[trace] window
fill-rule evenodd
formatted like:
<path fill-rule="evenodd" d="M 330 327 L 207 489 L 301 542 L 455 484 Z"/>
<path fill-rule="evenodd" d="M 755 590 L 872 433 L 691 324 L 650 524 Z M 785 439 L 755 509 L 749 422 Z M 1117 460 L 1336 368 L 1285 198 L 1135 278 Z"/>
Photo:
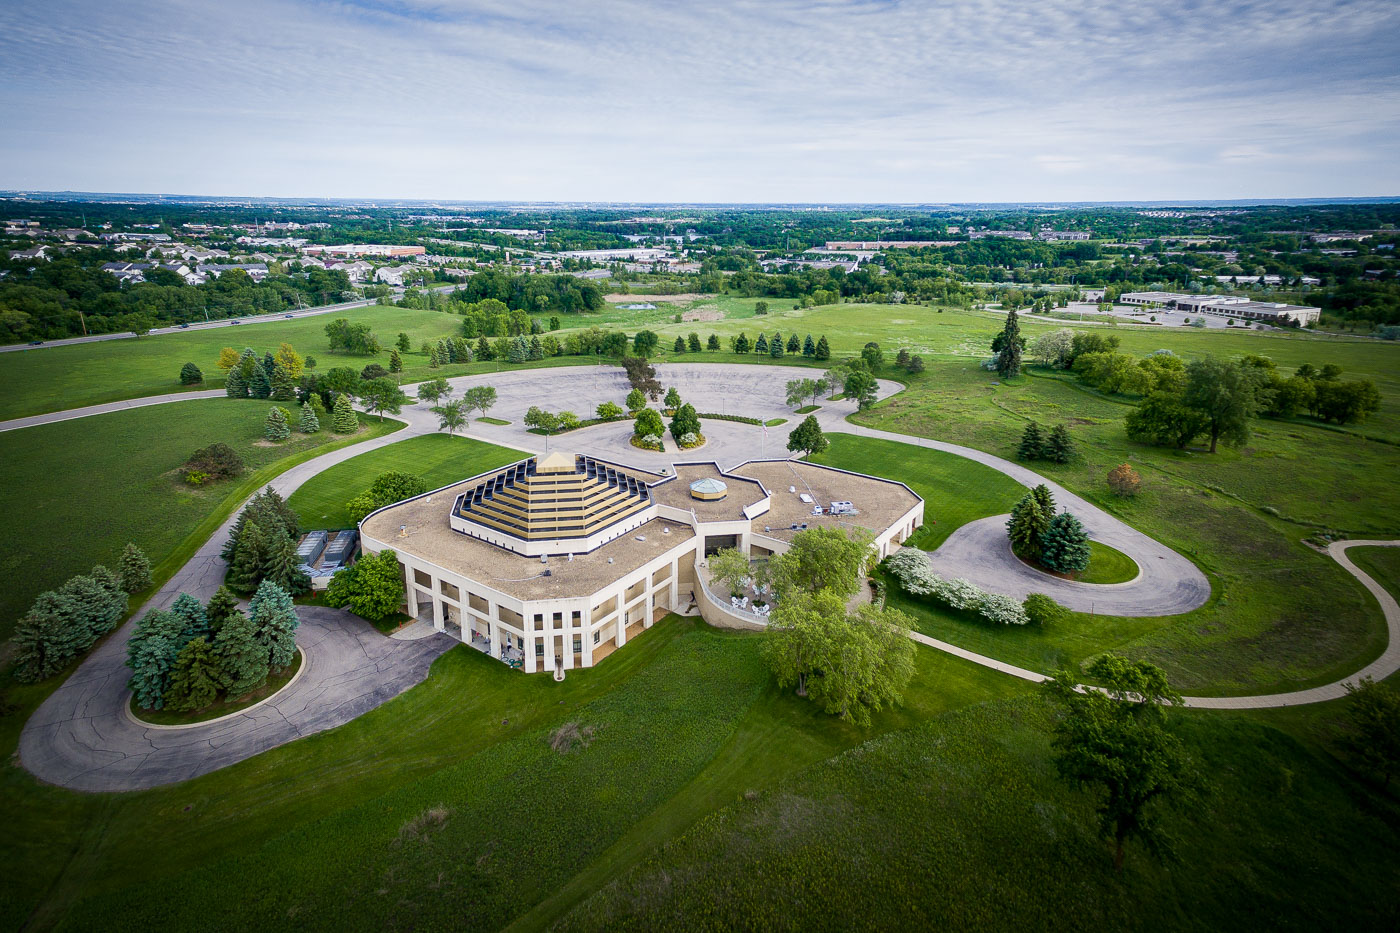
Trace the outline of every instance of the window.
<path fill-rule="evenodd" d="M 544 652 L 544 646 L 543 642 L 537 640 L 535 643 L 535 653 L 537 657 L 543 656 Z"/>
<path fill-rule="evenodd" d="M 600 632 L 596 631 L 593 634 L 593 643 L 595 646 L 599 644 L 600 640 Z"/>
<path fill-rule="evenodd" d="M 414 569 L 414 579 L 415 583 L 431 591 L 432 587 L 431 577 L 423 571 Z"/>
<path fill-rule="evenodd" d="M 572 651 L 576 654 L 582 652 L 582 640 L 578 637 L 574 637 L 572 641 Z"/>

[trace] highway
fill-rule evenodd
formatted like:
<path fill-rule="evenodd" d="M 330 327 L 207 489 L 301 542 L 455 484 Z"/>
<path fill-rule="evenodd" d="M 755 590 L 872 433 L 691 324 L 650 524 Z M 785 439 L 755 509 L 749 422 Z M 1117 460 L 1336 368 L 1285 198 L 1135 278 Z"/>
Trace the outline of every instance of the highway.
<path fill-rule="evenodd" d="M 362 299 L 343 303 L 271 314 L 253 315 L 239 318 L 214 320 L 207 322 L 191 323 L 184 327 L 177 325 L 154 328 L 146 336 L 193 332 L 199 330 L 259 324 L 345 311 L 375 304 L 378 299 Z M 16 344 L 0 346 L 0 352 L 14 352 L 112 340 L 134 339 L 135 335 L 129 331 L 46 341 L 36 346 L 27 344 Z M 449 291 L 459 287 L 458 283 L 432 287 L 432 291 Z M 402 294 L 403 289 L 397 287 L 394 294 Z"/>

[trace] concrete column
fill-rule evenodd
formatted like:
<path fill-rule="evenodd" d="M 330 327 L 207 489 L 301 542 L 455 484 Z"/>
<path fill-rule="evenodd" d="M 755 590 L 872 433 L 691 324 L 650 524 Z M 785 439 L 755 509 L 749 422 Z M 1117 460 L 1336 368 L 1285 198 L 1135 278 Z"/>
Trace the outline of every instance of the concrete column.
<path fill-rule="evenodd" d="M 441 599 L 436 590 L 437 582 L 434 578 L 431 581 L 435 589 L 433 594 L 430 598 L 432 607 L 433 623 L 435 630 L 442 633 L 445 629 L 443 606 Z"/>
<path fill-rule="evenodd" d="M 526 673 L 534 673 L 538 670 L 536 661 L 536 657 L 534 649 L 537 636 L 532 634 L 527 636 L 525 640 L 523 671 Z"/>
<path fill-rule="evenodd" d="M 502 655 L 501 649 L 502 639 L 502 632 L 499 620 L 493 614 L 492 620 L 489 624 L 490 636 L 490 653 L 492 657 L 500 658 Z"/>
<path fill-rule="evenodd" d="M 573 640 L 575 636 L 579 637 L 581 646 L 583 641 L 583 636 L 573 622 L 572 610 L 566 609 L 563 613 L 563 670 L 571 670 L 574 666 L 574 659 Z"/>
<path fill-rule="evenodd" d="M 556 631 L 553 626 L 552 619 L 547 619 L 543 632 L 543 655 L 545 670 L 552 673 L 555 668 L 555 647 Z"/>
<path fill-rule="evenodd" d="M 414 587 L 413 572 L 407 565 L 403 565 L 405 577 L 405 600 L 406 612 L 411 618 L 416 619 L 418 614 L 418 601 L 416 591 Z"/>
<path fill-rule="evenodd" d="M 591 606 L 586 606 L 582 614 L 581 627 L 581 641 L 582 645 L 581 660 L 582 666 L 586 668 L 592 666 L 592 655 L 593 649 L 591 615 Z"/>

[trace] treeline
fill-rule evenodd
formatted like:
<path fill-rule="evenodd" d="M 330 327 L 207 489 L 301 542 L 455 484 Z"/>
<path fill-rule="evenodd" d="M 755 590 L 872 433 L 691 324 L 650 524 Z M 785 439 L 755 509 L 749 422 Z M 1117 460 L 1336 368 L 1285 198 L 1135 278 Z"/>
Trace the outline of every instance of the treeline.
<path fill-rule="evenodd" d="M 601 310 L 605 306 L 604 293 L 594 282 L 566 275 L 518 275 L 495 269 L 489 269 L 469 278 L 451 295 L 455 301 L 469 304 L 494 299 L 504 304 L 508 309 L 539 313 L 552 312 L 584 312 Z"/>
<path fill-rule="evenodd" d="M 170 270 L 148 270 L 146 283 L 124 284 L 100 268 L 101 262 L 114 261 L 110 250 L 96 250 L 17 268 L 12 263 L 8 275 L 0 279 L 0 342 L 8 343 L 94 334 L 130 332 L 142 333 L 156 326 L 283 312 L 289 309 L 336 302 L 355 295 L 344 272 L 314 268 L 304 276 L 270 275 L 257 284 L 242 270 L 229 271 L 200 285 L 188 285 Z"/>

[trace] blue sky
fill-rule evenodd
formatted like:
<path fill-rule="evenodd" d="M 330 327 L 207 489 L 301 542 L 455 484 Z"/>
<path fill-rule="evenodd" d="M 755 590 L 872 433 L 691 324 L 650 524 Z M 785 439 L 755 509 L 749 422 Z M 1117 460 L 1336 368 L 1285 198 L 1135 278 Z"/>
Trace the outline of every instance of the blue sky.
<path fill-rule="evenodd" d="M 67 0 L 5 1 L 0 12 L 0 188 L 98 190 L 236 195 L 554 200 L 896 202 L 1312 197 L 1400 194 L 1400 3 L 1395 0 L 1229 0 L 1175 3 L 1092 0 L 654 2 L 497 0 L 240 0 L 236 2 Z"/>

